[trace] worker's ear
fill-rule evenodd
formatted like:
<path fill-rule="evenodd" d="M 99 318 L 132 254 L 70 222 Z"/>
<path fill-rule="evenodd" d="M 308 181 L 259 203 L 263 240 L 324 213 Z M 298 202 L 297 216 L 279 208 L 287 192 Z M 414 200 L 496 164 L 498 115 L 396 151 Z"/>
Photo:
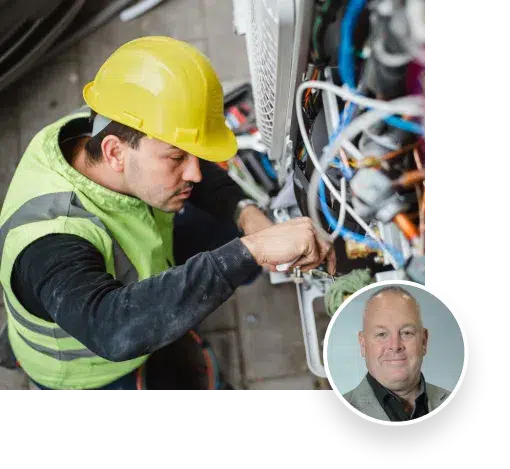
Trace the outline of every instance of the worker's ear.
<path fill-rule="evenodd" d="M 362 358 L 363 357 L 365 357 L 365 336 L 363 331 L 359 331 L 361 332 L 358 332 L 358 341 L 360 345 Z"/>
<path fill-rule="evenodd" d="M 125 163 L 125 155 L 126 153 L 125 148 L 126 144 L 120 141 L 119 137 L 112 135 L 108 135 L 103 138 L 101 143 L 101 147 L 103 155 L 106 161 L 115 172 L 123 172 Z"/>

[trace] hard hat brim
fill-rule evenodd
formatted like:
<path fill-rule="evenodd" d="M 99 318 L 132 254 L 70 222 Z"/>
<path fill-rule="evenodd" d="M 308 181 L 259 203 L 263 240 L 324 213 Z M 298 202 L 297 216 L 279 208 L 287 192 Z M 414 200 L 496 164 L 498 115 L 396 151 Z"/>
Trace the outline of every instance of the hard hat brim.
<path fill-rule="evenodd" d="M 175 142 L 165 136 L 152 134 L 142 127 L 138 128 L 131 126 L 121 115 L 114 115 L 101 109 L 97 106 L 93 89 L 94 82 L 90 82 L 83 88 L 83 97 L 87 104 L 96 112 L 112 120 L 136 129 L 151 137 L 165 142 L 178 147 L 191 154 L 199 158 L 213 162 L 224 162 L 236 155 L 238 148 L 236 137 L 230 128 L 225 124 L 214 131 L 215 132 L 208 133 L 204 143 L 200 144 L 192 143 Z"/>
<path fill-rule="evenodd" d="M 207 144 L 202 146 L 197 145 L 193 145 L 187 148 L 182 148 L 185 150 L 199 158 L 213 162 L 224 162 L 236 155 L 238 148 L 236 137 L 226 124 L 219 132 L 216 132 L 208 138 Z"/>

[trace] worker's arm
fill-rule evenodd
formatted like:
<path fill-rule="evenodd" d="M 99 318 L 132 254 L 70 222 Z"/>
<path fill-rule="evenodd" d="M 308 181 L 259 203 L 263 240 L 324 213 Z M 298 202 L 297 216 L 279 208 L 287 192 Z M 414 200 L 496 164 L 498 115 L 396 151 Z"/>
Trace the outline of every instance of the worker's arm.
<path fill-rule="evenodd" d="M 61 327 L 96 354 L 112 361 L 123 361 L 150 353 L 177 339 L 220 306 L 254 271 L 258 265 L 275 265 L 295 260 L 305 270 L 316 267 L 328 256 L 330 270 L 335 268 L 334 250 L 329 250 L 330 245 L 319 239 L 310 219 L 303 218 L 292 220 L 233 241 L 215 250 L 198 254 L 184 264 L 144 280 L 126 286 L 106 272 L 103 256 L 92 244 L 78 236 L 59 234 L 45 236 L 28 246 L 18 257 L 14 265 L 11 282 L 15 295 L 28 310 L 40 317 L 48 316 Z"/>
<path fill-rule="evenodd" d="M 257 263 L 243 243 L 237 239 L 213 251 L 196 255 L 183 265 L 169 270 L 145 280 L 125 286 L 106 272 L 103 256 L 92 244 L 82 238 L 71 235 L 57 234 L 41 238 L 24 250 L 15 263 L 12 276 L 13 291 L 27 309 L 40 317 L 51 319 L 96 354 L 112 361 L 122 361 L 150 353 L 175 340 L 202 321 L 206 316 L 218 308 L 257 268 Z"/>

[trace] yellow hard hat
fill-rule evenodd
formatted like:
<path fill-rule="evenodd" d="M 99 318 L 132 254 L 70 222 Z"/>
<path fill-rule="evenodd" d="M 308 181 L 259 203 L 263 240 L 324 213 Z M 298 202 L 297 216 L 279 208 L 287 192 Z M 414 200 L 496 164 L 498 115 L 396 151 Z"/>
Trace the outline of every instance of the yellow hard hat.
<path fill-rule="evenodd" d="M 97 113 L 182 149 L 198 157 L 215 162 L 225 161 L 237 153 L 237 145 L 235 136 L 225 123 L 223 104 L 223 91 L 219 80 L 208 59 L 197 49 L 189 44 L 169 37 L 150 36 L 136 39 L 121 46 L 102 65 L 94 80 L 84 87 L 83 94 L 86 103 Z"/>

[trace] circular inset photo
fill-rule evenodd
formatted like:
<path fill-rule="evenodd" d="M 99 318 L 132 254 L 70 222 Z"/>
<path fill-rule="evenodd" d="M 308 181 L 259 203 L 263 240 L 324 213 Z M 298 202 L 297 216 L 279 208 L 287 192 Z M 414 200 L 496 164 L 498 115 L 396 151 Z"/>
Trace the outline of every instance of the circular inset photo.
<path fill-rule="evenodd" d="M 329 382 L 335 392 L 346 405 L 357 414 L 373 422 L 394 425 L 410 424 L 427 418 L 441 410 L 451 399 L 461 383 L 467 365 L 467 350 L 464 336 L 458 321 L 448 307 L 422 285 L 407 281 L 384 281 L 365 287 L 344 301 L 333 317 L 326 332 L 324 348 L 324 361 Z"/>

